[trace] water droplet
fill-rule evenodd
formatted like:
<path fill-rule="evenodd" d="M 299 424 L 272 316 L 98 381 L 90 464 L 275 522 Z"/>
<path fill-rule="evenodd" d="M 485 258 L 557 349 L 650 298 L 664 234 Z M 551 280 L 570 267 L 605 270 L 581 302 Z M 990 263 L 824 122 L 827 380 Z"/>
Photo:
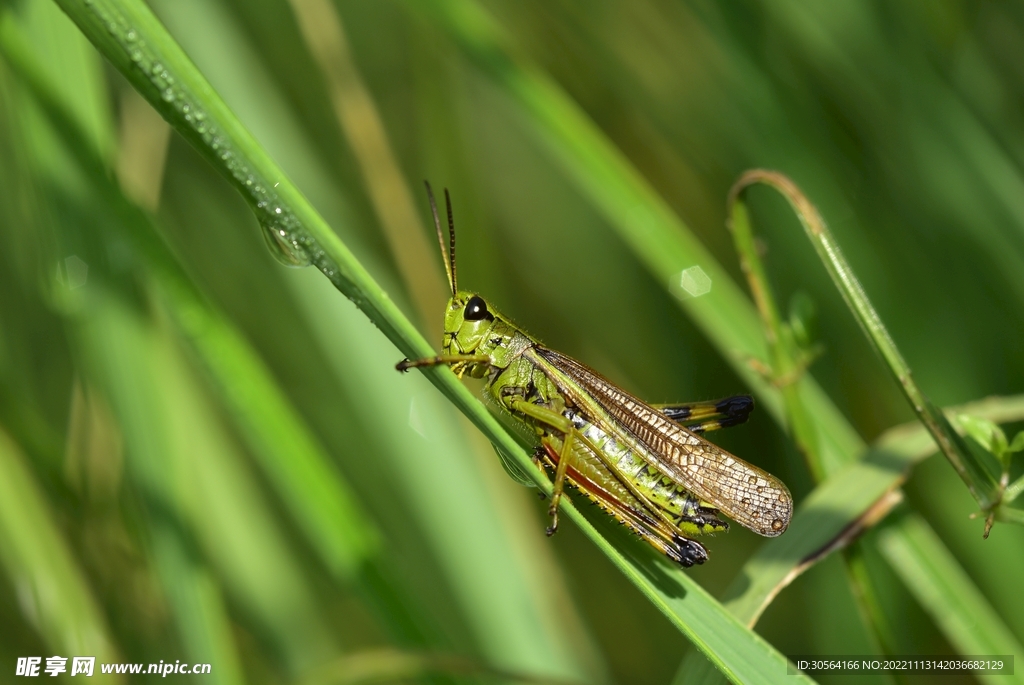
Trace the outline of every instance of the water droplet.
<path fill-rule="evenodd" d="M 278 223 L 271 221 L 265 222 L 261 220 L 260 224 L 264 238 L 271 253 L 278 262 L 290 267 L 303 267 L 311 265 L 311 260 L 307 251 L 300 246 L 296 240 L 289 238 L 289 232 Z"/>

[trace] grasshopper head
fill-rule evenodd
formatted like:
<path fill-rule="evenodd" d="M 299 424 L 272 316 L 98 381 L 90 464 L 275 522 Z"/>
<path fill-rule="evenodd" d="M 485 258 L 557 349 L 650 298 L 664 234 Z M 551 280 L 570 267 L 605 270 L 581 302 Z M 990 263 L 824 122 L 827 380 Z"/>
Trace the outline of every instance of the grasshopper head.
<path fill-rule="evenodd" d="M 450 299 L 445 313 L 443 351 L 447 354 L 464 354 L 487 353 L 489 333 L 494 323 L 496 314 L 482 297 L 474 293 L 459 291 Z"/>
<path fill-rule="evenodd" d="M 445 238 L 430 184 L 425 183 L 448 280 L 452 295 L 445 310 L 443 352 L 449 355 L 491 355 L 497 344 L 490 335 L 497 321 L 505 321 L 482 297 L 474 293 L 458 290 L 455 257 L 455 232 L 450 197 L 446 188 L 445 195 L 448 223 L 448 249 L 445 251 Z M 501 360 L 492 356 L 490 363 L 458 362 L 451 366 L 458 376 L 467 371 L 474 377 L 483 377 L 491 366 L 501 365 Z"/>

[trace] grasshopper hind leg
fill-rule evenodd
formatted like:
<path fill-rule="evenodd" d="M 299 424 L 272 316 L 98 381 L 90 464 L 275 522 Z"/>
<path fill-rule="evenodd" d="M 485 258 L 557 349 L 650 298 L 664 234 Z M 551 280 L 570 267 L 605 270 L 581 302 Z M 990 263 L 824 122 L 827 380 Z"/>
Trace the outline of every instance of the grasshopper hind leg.
<path fill-rule="evenodd" d="M 558 504 L 567 483 L 583 491 L 588 497 L 650 544 L 674 561 L 685 567 L 704 563 L 708 557 L 706 549 L 699 543 L 681 535 L 675 527 L 638 507 L 632 506 L 580 473 L 570 462 L 575 441 L 583 439 L 569 419 L 549 409 L 518 399 L 512 399 L 509 403 L 509 408 L 554 429 L 562 438 L 561 445 L 554 444 L 549 436 L 542 437 L 541 442 L 543 453 L 539 450 L 534 453 L 535 460 L 539 460 L 554 473 L 549 510 L 553 522 L 546 532 L 550 537 L 558 529 Z"/>
<path fill-rule="evenodd" d="M 739 425 L 746 422 L 754 407 L 754 399 L 748 395 L 737 395 L 718 400 L 664 405 L 652 405 L 667 417 L 683 425 L 690 431 L 698 434 Z"/>
<path fill-rule="evenodd" d="M 577 482 L 572 483 L 585 492 L 592 500 L 635 533 L 642 539 L 673 561 L 687 568 L 705 563 L 708 558 L 708 552 L 703 545 L 674 531 L 668 530 L 660 521 L 617 500 L 592 485 L 589 481 Z"/>
<path fill-rule="evenodd" d="M 565 481 L 585 494 L 592 501 L 636 534 L 642 539 L 674 562 L 686 568 L 704 563 L 708 558 L 707 550 L 698 542 L 688 538 L 669 528 L 661 521 L 621 501 L 603 488 L 580 474 L 577 470 L 568 465 L 566 470 Z M 540 459 L 550 471 L 556 471 L 560 454 L 551 444 L 545 444 L 535 452 L 535 457 Z"/>

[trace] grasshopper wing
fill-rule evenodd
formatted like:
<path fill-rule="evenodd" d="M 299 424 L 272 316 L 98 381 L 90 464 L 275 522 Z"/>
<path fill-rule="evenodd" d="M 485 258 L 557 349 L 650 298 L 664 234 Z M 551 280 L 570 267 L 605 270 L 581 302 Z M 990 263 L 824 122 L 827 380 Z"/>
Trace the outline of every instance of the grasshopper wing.
<path fill-rule="evenodd" d="M 610 383 L 592 370 L 569 357 L 538 345 L 537 354 L 574 382 L 561 389 L 572 402 L 590 415 L 606 414 L 614 420 L 611 428 L 625 440 L 639 443 L 647 449 L 637 451 L 657 469 L 676 478 L 681 485 L 743 526 L 763 536 L 774 537 L 785 531 L 791 519 L 793 505 L 792 496 L 781 481 L 761 469 L 747 463 L 665 417 L 662 413 Z"/>

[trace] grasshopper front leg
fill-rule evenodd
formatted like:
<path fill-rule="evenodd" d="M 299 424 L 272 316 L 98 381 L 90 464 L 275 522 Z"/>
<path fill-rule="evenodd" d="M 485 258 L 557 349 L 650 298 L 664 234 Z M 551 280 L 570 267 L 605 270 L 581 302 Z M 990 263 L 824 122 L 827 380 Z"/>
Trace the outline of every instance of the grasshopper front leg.
<path fill-rule="evenodd" d="M 396 371 L 405 372 L 412 368 L 430 367 L 441 365 L 453 365 L 461 363 L 469 364 L 480 363 L 491 363 L 490 356 L 481 354 L 475 355 L 457 354 L 459 355 L 441 355 L 415 360 L 404 359 L 396 365 Z"/>
<path fill-rule="evenodd" d="M 528 417 L 559 432 L 564 436 L 552 486 L 552 493 L 548 512 L 552 519 L 552 524 L 546 529 L 546 533 L 549 537 L 556 532 L 558 525 L 558 508 L 564 489 L 565 479 L 569 464 L 573 442 L 577 439 L 578 432 L 568 418 L 553 410 L 533 404 L 517 397 L 510 397 L 508 404 L 510 410 Z"/>

